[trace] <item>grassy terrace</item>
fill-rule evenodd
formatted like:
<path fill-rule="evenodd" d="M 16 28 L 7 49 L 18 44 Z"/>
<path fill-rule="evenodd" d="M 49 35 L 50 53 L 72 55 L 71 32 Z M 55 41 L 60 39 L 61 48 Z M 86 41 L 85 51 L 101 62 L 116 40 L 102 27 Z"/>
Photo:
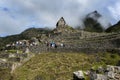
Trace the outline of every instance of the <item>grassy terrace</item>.
<path fill-rule="evenodd" d="M 14 80 L 72 80 L 72 75 L 73 77 L 72 73 L 75 71 L 82 70 L 88 70 L 92 67 L 94 67 L 96 70 L 98 66 L 103 66 L 105 67 L 107 65 L 116 65 L 120 60 L 120 56 L 117 54 L 112 54 L 108 53 L 100 54 L 94 55 L 96 54 L 91 54 L 75 53 L 42 53 L 38 55 L 37 55 L 27 62 L 22 66 L 16 69 L 14 73 L 13 72 Z"/>

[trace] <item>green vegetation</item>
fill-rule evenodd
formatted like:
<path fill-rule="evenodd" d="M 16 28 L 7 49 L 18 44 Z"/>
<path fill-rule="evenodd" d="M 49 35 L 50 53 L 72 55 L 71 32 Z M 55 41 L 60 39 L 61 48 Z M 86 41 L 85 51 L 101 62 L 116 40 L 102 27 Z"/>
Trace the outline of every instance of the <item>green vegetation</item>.
<path fill-rule="evenodd" d="M 84 21 L 85 26 L 84 30 L 86 31 L 93 32 L 103 32 L 104 30 L 103 26 L 100 26 L 102 25 L 95 20 L 91 18 L 86 18 Z"/>
<path fill-rule="evenodd" d="M 0 67 L 0 80 L 12 80 L 12 77 L 10 73 L 10 69 L 1 69 Z"/>
<path fill-rule="evenodd" d="M 16 52 L 20 53 L 23 53 L 23 51 L 19 50 L 7 50 L 7 53 L 18 53 Z"/>
<path fill-rule="evenodd" d="M 46 35 L 52 31 L 50 29 L 40 28 L 30 28 L 26 30 L 21 33 L 21 35 L 25 35 L 23 36 L 29 39 L 31 39 L 31 37 L 38 37 L 42 35 L 40 34 L 46 34 Z"/>
<path fill-rule="evenodd" d="M 104 53 L 102 54 L 91 54 L 75 53 L 44 53 L 40 54 L 34 57 L 28 61 L 29 62 L 24 63 L 24 65 L 15 70 L 14 74 L 13 72 L 14 80 L 71 80 L 73 75 L 74 70 L 75 71 L 82 70 L 88 70 L 92 67 L 95 67 L 96 70 L 99 66 L 101 66 L 105 67 L 107 65 L 116 65 L 120 60 L 120 56 L 117 54 Z"/>

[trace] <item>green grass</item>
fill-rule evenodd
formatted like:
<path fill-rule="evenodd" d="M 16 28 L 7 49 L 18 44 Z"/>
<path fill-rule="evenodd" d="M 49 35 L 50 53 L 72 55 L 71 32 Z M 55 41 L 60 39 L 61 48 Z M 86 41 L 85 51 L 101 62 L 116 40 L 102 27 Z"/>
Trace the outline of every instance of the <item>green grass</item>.
<path fill-rule="evenodd" d="M 72 80 L 73 73 L 74 71 L 83 70 L 88 70 L 92 67 L 95 67 L 97 69 L 98 66 L 112 65 L 116 65 L 116 63 L 120 60 L 120 56 L 116 54 L 111 54 L 107 53 L 94 55 L 95 54 L 91 54 L 75 53 L 43 53 L 38 55 L 37 55 L 27 62 L 22 66 L 16 69 L 14 73 L 13 72 L 14 78 L 14 80 L 33 80 L 37 79 L 44 80 Z M 97 62 L 98 57 L 99 57 L 99 59 Z M 99 56 L 97 57 L 95 56 Z"/>
<path fill-rule="evenodd" d="M 8 69 L 1 69 L 0 67 L 0 80 L 11 80 L 12 77 L 10 73 L 10 69 L 6 68 Z"/>

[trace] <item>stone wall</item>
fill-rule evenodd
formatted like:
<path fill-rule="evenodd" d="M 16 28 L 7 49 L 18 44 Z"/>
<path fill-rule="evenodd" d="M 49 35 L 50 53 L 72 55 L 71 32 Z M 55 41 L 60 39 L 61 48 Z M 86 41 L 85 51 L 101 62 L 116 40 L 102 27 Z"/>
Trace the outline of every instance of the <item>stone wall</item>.
<path fill-rule="evenodd" d="M 46 43 L 41 44 L 41 45 L 30 48 L 33 49 L 30 51 L 41 52 L 47 52 L 45 51 L 50 52 L 78 52 L 93 53 L 109 52 L 116 53 L 120 53 L 120 33 L 107 33 L 109 34 L 103 33 L 93 33 L 81 31 L 82 32 L 77 32 L 66 34 L 62 34 L 56 35 L 51 37 L 46 40 L 48 43 L 55 42 L 55 43 L 57 46 L 57 48 L 53 48 L 46 46 Z M 62 42 L 65 46 L 64 47 L 60 47 L 59 43 L 60 45 Z"/>

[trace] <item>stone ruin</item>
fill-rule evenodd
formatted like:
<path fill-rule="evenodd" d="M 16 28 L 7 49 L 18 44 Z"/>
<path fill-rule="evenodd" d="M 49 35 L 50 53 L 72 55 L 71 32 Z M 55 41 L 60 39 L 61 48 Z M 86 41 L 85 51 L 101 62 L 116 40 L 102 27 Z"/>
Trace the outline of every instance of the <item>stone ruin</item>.
<path fill-rule="evenodd" d="M 11 70 L 11 74 L 17 67 L 21 66 L 21 64 L 25 63 L 27 61 L 32 57 L 34 56 L 34 54 L 30 54 L 29 48 L 27 47 L 26 46 L 25 51 L 17 50 L 7 50 L 0 53 L 0 69 L 10 69 Z"/>
<path fill-rule="evenodd" d="M 61 28 L 65 27 L 66 23 L 66 22 L 62 16 L 58 22 L 57 21 L 56 28 Z"/>
<path fill-rule="evenodd" d="M 65 31 L 66 25 L 67 27 L 66 22 L 62 16 L 58 21 L 56 25 L 56 28 L 54 29 L 54 33 L 59 33 Z"/>

